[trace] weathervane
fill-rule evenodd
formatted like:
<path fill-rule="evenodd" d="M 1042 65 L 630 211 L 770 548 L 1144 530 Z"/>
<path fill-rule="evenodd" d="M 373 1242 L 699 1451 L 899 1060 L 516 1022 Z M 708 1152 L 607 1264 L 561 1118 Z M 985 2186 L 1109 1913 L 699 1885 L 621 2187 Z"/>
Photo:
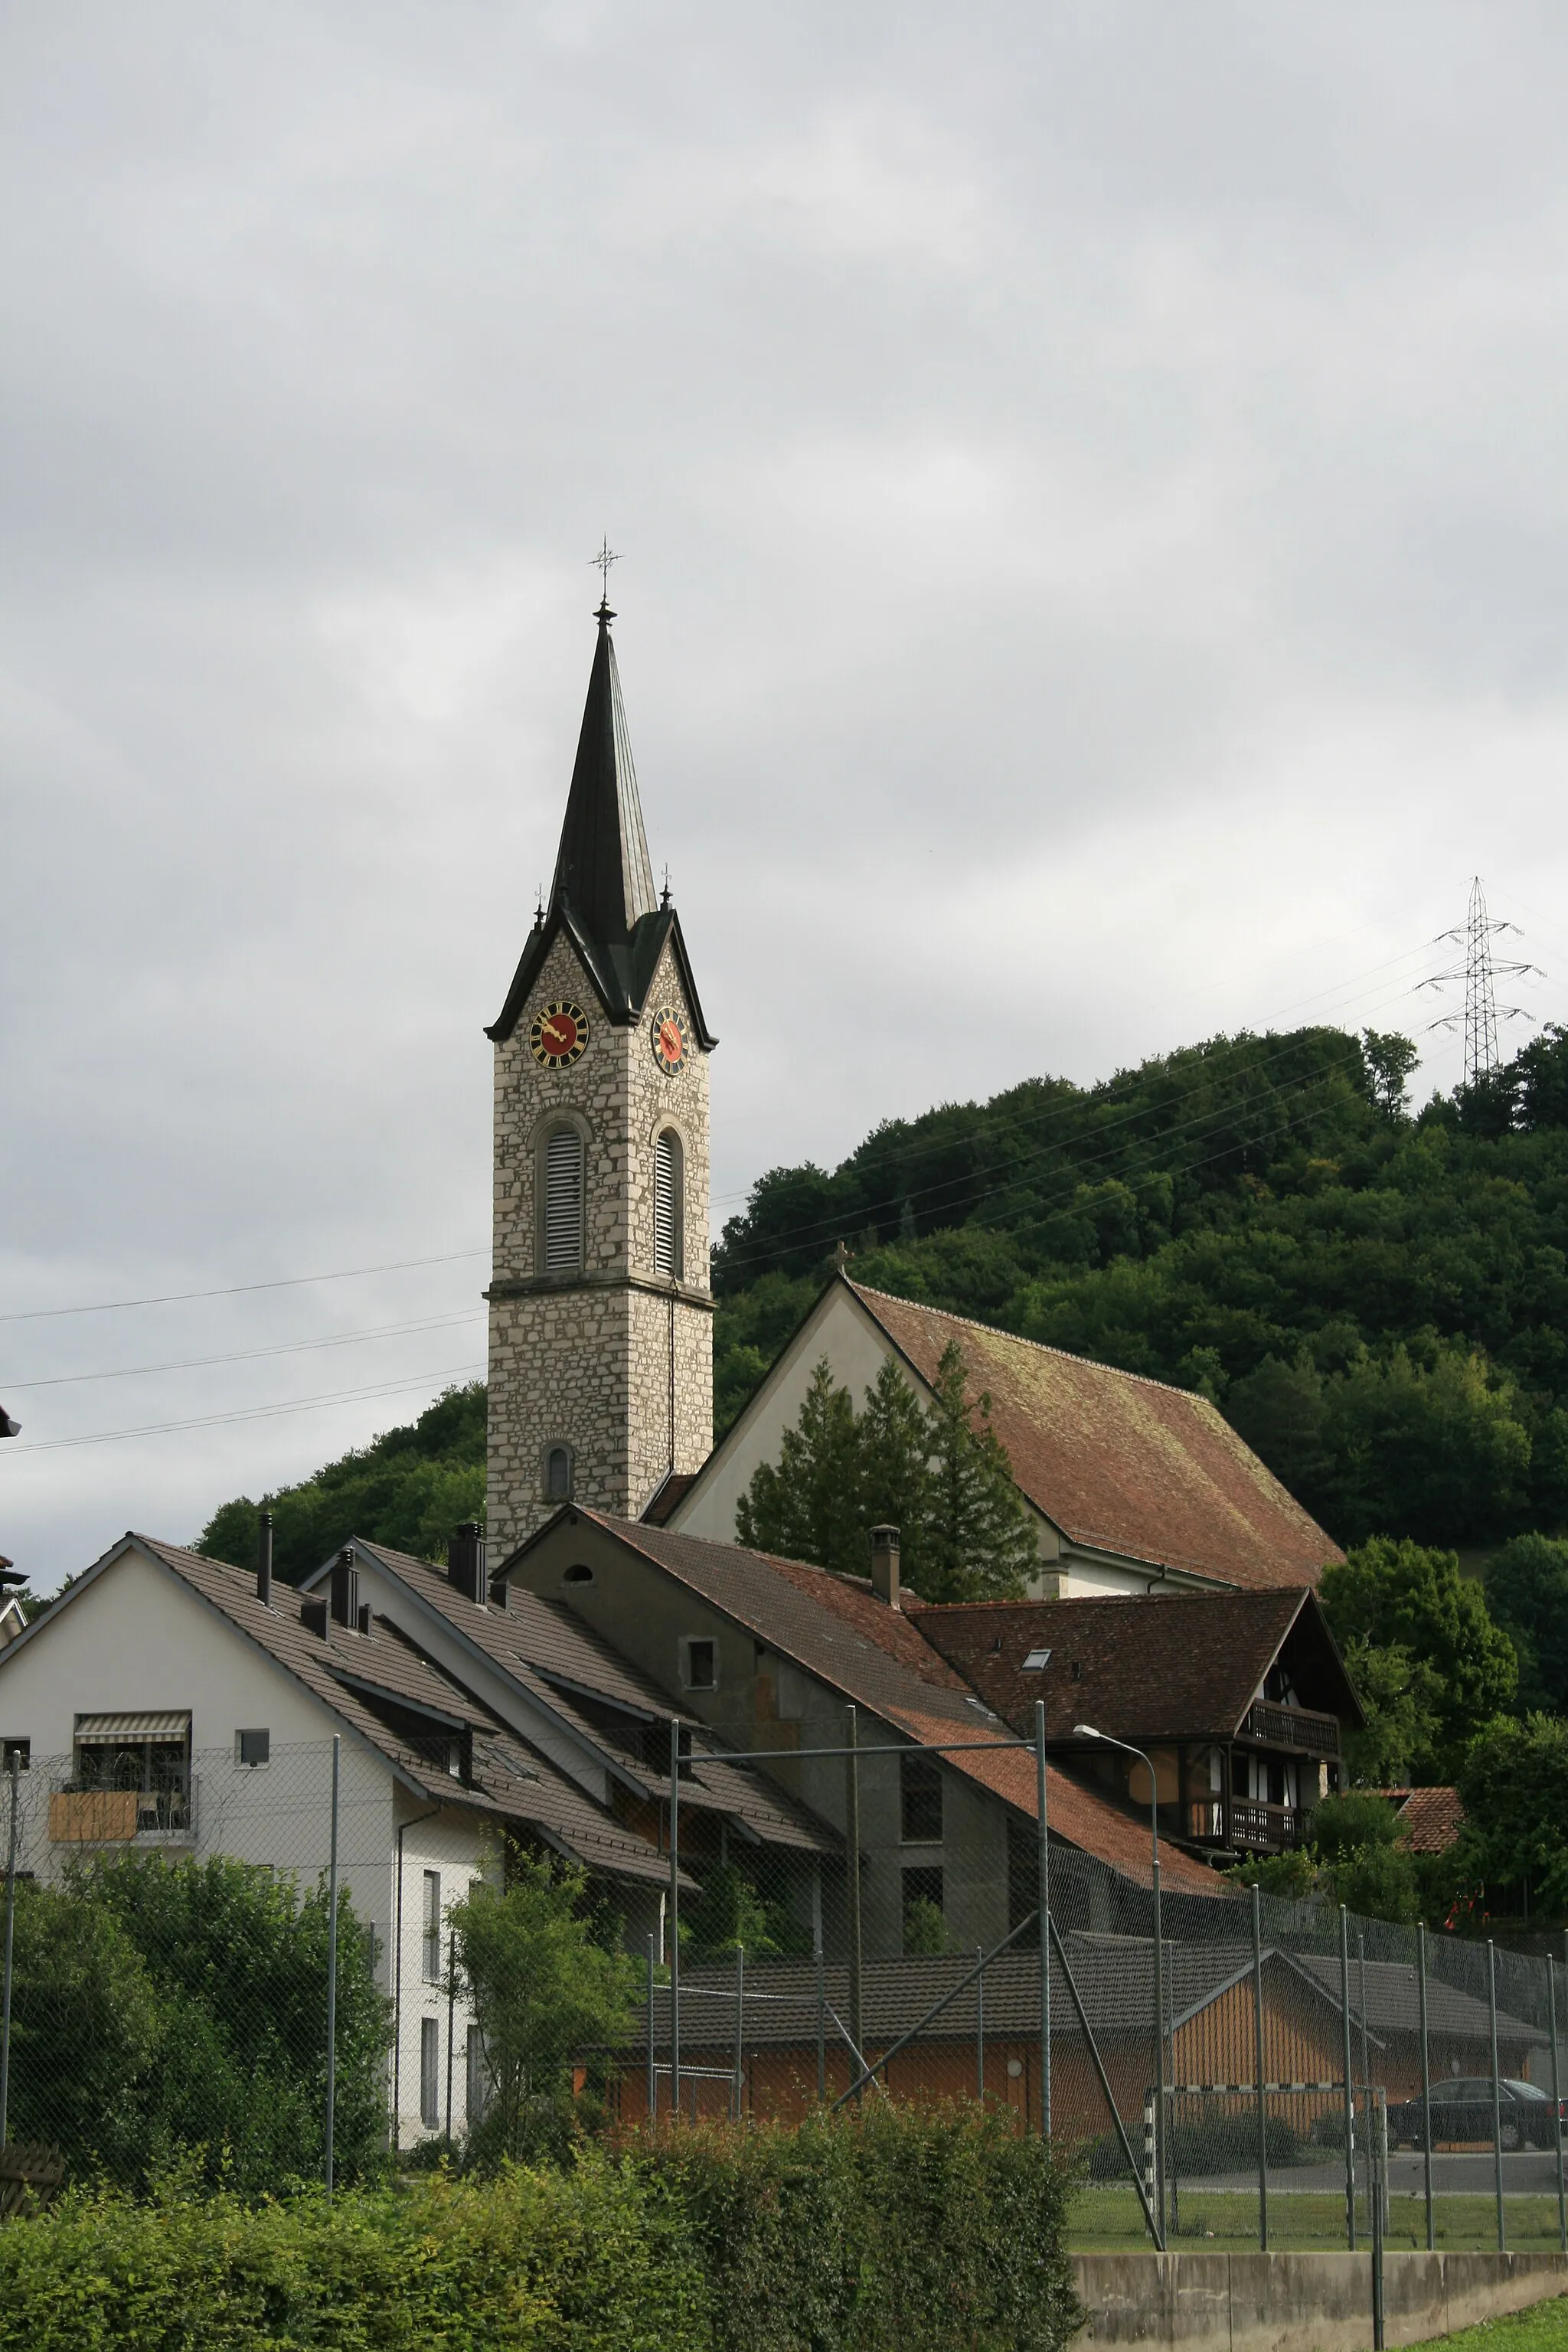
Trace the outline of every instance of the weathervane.
<path fill-rule="evenodd" d="M 601 570 L 602 586 L 602 606 L 607 606 L 607 587 L 609 572 L 614 563 L 621 559 L 619 555 L 608 548 L 607 534 L 602 538 L 601 551 L 590 561 L 591 567 Z"/>

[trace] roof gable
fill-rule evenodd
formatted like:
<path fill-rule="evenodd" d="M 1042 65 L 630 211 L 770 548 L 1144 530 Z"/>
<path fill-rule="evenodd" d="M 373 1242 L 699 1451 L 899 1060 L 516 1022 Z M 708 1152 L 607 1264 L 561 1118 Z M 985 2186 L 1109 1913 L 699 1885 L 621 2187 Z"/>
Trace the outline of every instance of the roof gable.
<path fill-rule="evenodd" d="M 992 1422 L 1023 1494 L 1071 1541 L 1085 1548 L 1247 1588 L 1310 1586 L 1342 1553 L 1205 1397 L 839 1278 L 928 1388 L 934 1383 L 942 1352 L 956 1341 L 974 1391 L 990 1395 Z"/>
<path fill-rule="evenodd" d="M 1229 1739 L 1236 1733 L 1271 1665 L 1304 1622 L 1320 1636 L 1327 1684 L 1304 1702 L 1356 1725 L 1362 1716 L 1313 1593 L 1304 1589 L 1218 1593 L 1171 1592 L 1151 1601 L 1136 1596 L 917 1606 L 921 1635 L 1005 1718 L 1017 1727 L 1032 1722 L 1036 1700 L 1046 1704 L 1048 1738 L 1069 1738 L 1075 1721 L 1088 1720 L 1116 1738 Z M 1052 1651 L 1051 1669 L 1026 1673 L 1024 1657 L 1041 1647 Z"/>

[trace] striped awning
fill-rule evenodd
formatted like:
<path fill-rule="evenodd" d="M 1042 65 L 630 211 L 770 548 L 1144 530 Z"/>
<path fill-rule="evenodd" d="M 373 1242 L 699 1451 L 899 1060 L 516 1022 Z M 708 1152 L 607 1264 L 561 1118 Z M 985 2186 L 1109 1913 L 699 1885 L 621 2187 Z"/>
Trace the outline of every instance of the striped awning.
<path fill-rule="evenodd" d="M 191 1720 L 190 1709 L 83 1715 L 78 1717 L 75 1736 L 78 1744 L 115 1744 L 158 1740 L 184 1740 L 188 1737 Z"/>

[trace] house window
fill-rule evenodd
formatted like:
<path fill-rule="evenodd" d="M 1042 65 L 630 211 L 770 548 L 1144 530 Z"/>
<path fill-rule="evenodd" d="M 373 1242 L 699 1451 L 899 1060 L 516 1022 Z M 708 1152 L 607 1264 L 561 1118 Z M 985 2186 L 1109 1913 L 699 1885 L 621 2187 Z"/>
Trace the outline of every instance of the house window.
<path fill-rule="evenodd" d="M 943 1871 L 939 1867 L 912 1867 L 902 1870 L 903 1948 L 906 1954 L 934 1954 L 947 1949 L 943 1906 Z"/>
<path fill-rule="evenodd" d="M 940 1843 L 943 1836 L 942 1769 L 933 1758 L 921 1751 L 906 1751 L 900 1758 L 901 1839 L 910 1843 Z"/>
<path fill-rule="evenodd" d="M 439 2021 L 427 2017 L 420 2021 L 420 2117 L 422 2125 L 430 2129 L 437 2128 L 440 2121 L 439 2088 Z"/>
<path fill-rule="evenodd" d="M 423 1878 L 424 1895 L 422 1945 L 422 1974 L 426 1981 L 439 1982 L 441 1974 L 441 1878 L 439 1871 L 425 1870 Z"/>
<path fill-rule="evenodd" d="M 237 1761 L 242 1768 L 258 1768 L 269 1763 L 269 1728 L 240 1729 L 237 1734 Z"/>
<path fill-rule="evenodd" d="M 679 1136 L 669 1129 L 659 1133 L 655 1147 L 654 1186 L 654 1267 L 657 1275 L 679 1279 L 683 1270 L 682 1222 L 682 1148 Z"/>
<path fill-rule="evenodd" d="M 7 1773 L 15 1758 L 18 1770 L 27 1770 L 30 1766 L 30 1739 L 24 1738 L 5 1738 L 0 1744 L 0 1765 Z"/>
<path fill-rule="evenodd" d="M 717 1685 L 716 1644 L 712 1639 L 690 1638 L 683 1642 L 683 1684 L 689 1690 L 714 1690 Z"/>
<path fill-rule="evenodd" d="M 542 1251 L 543 1271 L 548 1275 L 563 1275 L 580 1271 L 583 1262 L 584 1149 L 581 1136 L 573 1128 L 559 1128 L 549 1134 L 543 1146 L 544 1182 Z"/>
<path fill-rule="evenodd" d="M 570 1499 L 573 1488 L 573 1463 L 571 1451 L 566 1445 L 552 1445 L 546 1452 L 544 1468 L 544 1493 L 546 1500 L 552 1503 L 562 1503 Z"/>
<path fill-rule="evenodd" d="M 468 2029 L 466 2050 L 466 2116 L 470 2127 L 482 2120 L 488 2103 L 489 2080 L 484 2057 L 482 2035 L 478 2024 L 470 2023 Z"/>

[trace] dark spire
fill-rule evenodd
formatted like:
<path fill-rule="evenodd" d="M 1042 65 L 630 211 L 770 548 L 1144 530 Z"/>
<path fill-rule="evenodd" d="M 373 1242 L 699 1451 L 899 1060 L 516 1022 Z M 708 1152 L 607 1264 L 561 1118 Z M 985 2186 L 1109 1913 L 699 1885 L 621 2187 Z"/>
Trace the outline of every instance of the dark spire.
<path fill-rule="evenodd" d="M 604 602 L 597 612 L 598 635 L 551 897 L 551 913 L 569 908 L 590 942 L 607 949 L 625 947 L 639 919 L 657 910 L 657 901 L 610 628 L 614 614 Z"/>

